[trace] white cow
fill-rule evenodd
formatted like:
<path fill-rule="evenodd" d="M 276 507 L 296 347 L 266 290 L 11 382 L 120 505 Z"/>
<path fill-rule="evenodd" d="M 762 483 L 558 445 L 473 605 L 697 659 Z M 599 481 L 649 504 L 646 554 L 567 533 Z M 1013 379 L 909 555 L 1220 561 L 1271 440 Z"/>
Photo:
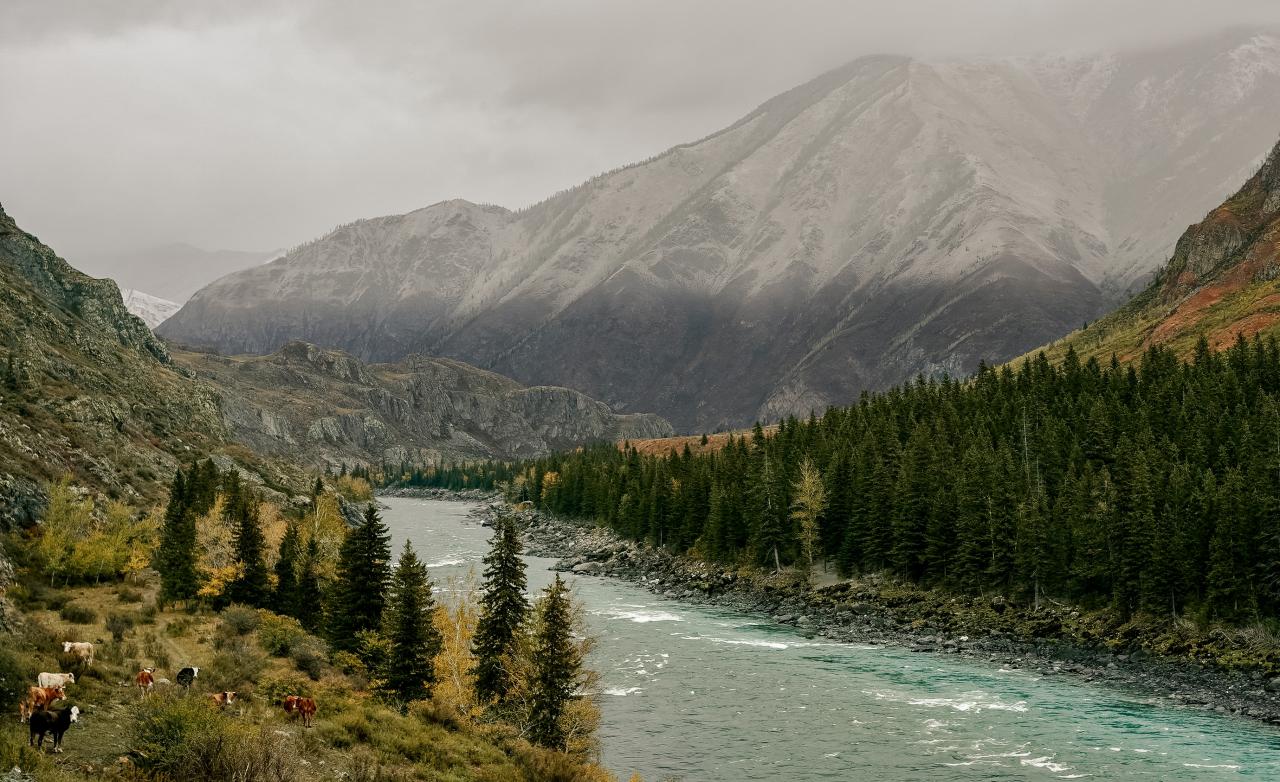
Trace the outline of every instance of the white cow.
<path fill-rule="evenodd" d="M 92 643 L 86 642 L 72 642 L 68 641 L 63 644 L 64 653 L 73 653 L 88 667 L 92 667 L 94 656 L 94 648 Z"/>
<path fill-rule="evenodd" d="M 38 674 L 38 686 L 43 687 L 66 686 L 64 685 L 75 683 L 75 677 L 74 673 L 58 673 L 42 672 Z"/>

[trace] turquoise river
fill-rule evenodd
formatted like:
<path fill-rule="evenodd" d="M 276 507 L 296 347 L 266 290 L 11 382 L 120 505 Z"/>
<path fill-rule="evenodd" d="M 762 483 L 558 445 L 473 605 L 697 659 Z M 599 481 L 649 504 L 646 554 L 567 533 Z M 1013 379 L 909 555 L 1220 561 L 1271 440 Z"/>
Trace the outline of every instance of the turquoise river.
<path fill-rule="evenodd" d="M 647 780 L 828 780 L 882 782 L 930 779 L 959 780 L 1280 780 L 1280 731 L 1232 717 L 1147 703 L 1142 697 L 1065 678 L 1049 678 L 944 656 L 807 639 L 762 617 L 663 599 L 636 585 L 595 577 L 576 577 L 572 581 L 600 643 L 589 663 L 603 675 L 603 763 L 624 779 L 636 770 Z M 490 531 L 469 515 L 475 506 L 460 502 L 383 498 L 397 551 L 407 538 L 426 560 L 439 590 L 473 567 L 478 574 Z M 528 558 L 531 592 L 549 582 L 551 560 Z"/>

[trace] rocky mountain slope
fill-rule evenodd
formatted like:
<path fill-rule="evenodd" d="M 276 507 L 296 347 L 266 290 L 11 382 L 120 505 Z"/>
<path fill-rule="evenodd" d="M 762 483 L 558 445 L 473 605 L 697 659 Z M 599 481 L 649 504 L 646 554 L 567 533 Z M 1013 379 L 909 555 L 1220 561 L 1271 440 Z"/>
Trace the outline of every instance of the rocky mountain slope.
<path fill-rule="evenodd" d="M 412 353 L 451 356 L 529 383 L 572 386 L 624 410 L 654 410 L 685 430 L 710 429 L 853 400 L 862 389 L 882 388 L 924 372 L 968 373 L 980 359 L 1000 361 L 1054 339 L 1105 311 L 1166 260 L 1176 235 L 1245 177 L 1280 125 L 1280 36 L 1235 31 L 1157 50 L 1082 57 L 941 61 L 885 56 L 860 59 L 775 98 L 720 133 L 599 177 L 521 212 L 451 200 L 404 215 L 357 221 L 273 262 L 228 276 L 202 290 L 159 331 L 170 338 L 232 352 L 267 353 L 295 338 L 342 349 L 366 360 L 394 360 Z"/>
<path fill-rule="evenodd" d="M 40 484 L 68 474 L 80 485 L 92 487 L 113 496 L 136 502 L 159 497 L 180 457 L 208 453 L 224 444 L 225 438 L 216 394 L 206 385 L 196 383 L 172 365 L 167 349 L 140 320 L 127 311 L 115 282 L 84 276 L 19 226 L 0 208 L 0 377 L 0 527 L 34 521 L 42 502 Z"/>
<path fill-rule="evenodd" d="M 1122 362 L 1137 359 L 1150 345 L 1166 345 L 1184 357 L 1192 355 L 1202 336 L 1214 350 L 1225 347 L 1242 335 L 1248 338 L 1256 334 L 1280 336 L 1280 143 L 1276 145 L 1262 166 L 1237 193 L 1182 235 L 1171 258 L 1145 291 L 1121 309 L 1045 349 L 1052 359 L 1060 359 L 1070 346 L 1085 360 L 1093 356 L 1106 361 L 1114 353 Z"/>
<path fill-rule="evenodd" d="M 232 437 L 260 452 L 312 463 L 398 463 L 405 460 L 421 464 L 446 459 L 533 457 L 592 441 L 666 436 L 673 431 L 667 422 L 651 414 L 616 415 L 605 405 L 575 391 L 553 387 L 526 388 L 507 378 L 452 360 L 412 356 L 394 364 L 367 365 L 347 354 L 295 341 L 271 356 L 234 357 L 174 350 L 176 361 L 220 390 L 224 421 Z"/>
<path fill-rule="evenodd" d="M 147 294 L 141 291 L 126 288 L 121 291 L 124 305 L 129 312 L 142 320 L 149 328 L 154 329 L 180 309 L 181 305 L 171 301 Z"/>
<path fill-rule="evenodd" d="M 377 461 L 385 456 L 484 457 L 532 456 L 598 439 L 660 436 L 671 432 L 669 424 L 653 416 L 620 416 L 577 392 L 553 388 L 525 388 L 505 378 L 452 361 L 415 358 L 399 365 L 366 367 L 351 357 L 294 344 L 273 357 L 235 360 L 176 352 L 180 362 L 140 319 L 129 313 L 114 281 L 84 275 L 22 229 L 0 208 L 0 485 L 0 531 L 40 517 L 44 484 L 68 474 L 78 485 L 141 505 L 162 497 L 178 463 L 209 455 L 240 466 L 249 480 L 269 487 L 307 489 L 306 472 L 322 460 Z"/>

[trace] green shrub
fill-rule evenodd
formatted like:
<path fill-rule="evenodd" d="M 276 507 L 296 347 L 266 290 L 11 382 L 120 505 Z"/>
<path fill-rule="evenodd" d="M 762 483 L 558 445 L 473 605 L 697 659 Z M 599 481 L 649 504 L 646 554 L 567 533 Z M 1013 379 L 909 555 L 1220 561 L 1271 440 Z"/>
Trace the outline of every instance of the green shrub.
<path fill-rule="evenodd" d="M 258 639 L 261 646 L 267 653 L 277 657 L 288 656 L 295 645 L 306 639 L 308 635 L 298 620 L 294 618 L 275 614 L 265 610 L 260 612 L 260 620 L 258 628 Z"/>
<path fill-rule="evenodd" d="M 193 625 L 193 620 L 188 617 L 182 617 L 172 621 L 165 626 L 164 630 L 165 634 L 171 637 L 178 638 L 186 636 L 190 631 Z"/>
<path fill-rule="evenodd" d="M 0 648 L 0 708 L 7 712 L 10 707 L 16 706 L 27 690 L 31 683 L 35 681 L 35 671 L 30 666 L 28 662 L 6 648 Z"/>
<path fill-rule="evenodd" d="M 276 706 L 280 705 L 284 698 L 289 695 L 299 695 L 310 696 L 312 692 L 312 686 L 308 680 L 294 674 L 287 674 L 283 676 L 268 676 L 259 681 L 255 688 L 255 695 L 261 698 L 271 705 Z"/>
<path fill-rule="evenodd" d="M 296 750 L 289 739 L 265 728 L 238 723 L 208 706 L 202 698 L 155 697 L 141 707 L 133 730 L 132 743 L 137 766 L 157 778 L 236 780 L 240 782 L 292 782 L 298 778 L 296 769 L 301 765 Z"/>
<path fill-rule="evenodd" d="M 308 638 L 294 644 L 290 650 L 289 655 L 296 667 L 305 674 L 313 681 L 318 681 L 323 673 L 327 651 L 326 647 L 319 639 Z"/>
<path fill-rule="evenodd" d="M 244 636 L 256 630 L 260 623 L 259 614 L 257 610 L 241 605 L 232 605 L 221 612 L 217 636 L 219 641 Z"/>
<path fill-rule="evenodd" d="M 207 668 L 202 668 L 200 678 L 208 683 L 209 687 L 215 691 L 227 690 L 248 691 L 266 667 L 267 659 L 263 653 L 245 639 L 241 638 L 227 642 L 222 649 L 215 654 Z"/>
<path fill-rule="evenodd" d="M 105 623 L 105 627 L 116 643 L 120 643 L 123 639 L 126 633 L 133 629 L 136 623 L 134 615 L 125 613 L 112 613 L 108 617 Z"/>
<path fill-rule="evenodd" d="M 121 602 L 132 603 L 141 603 L 143 600 L 143 594 L 140 590 L 121 584 L 117 589 L 117 597 Z"/>
<path fill-rule="evenodd" d="M 156 618 L 159 612 L 158 606 L 153 602 L 149 602 L 143 606 L 140 612 L 139 619 L 141 624 L 151 625 L 155 623 Z"/>
<path fill-rule="evenodd" d="M 72 603 L 67 603 L 61 607 L 59 614 L 62 620 L 70 623 L 83 625 L 95 623 L 97 619 L 97 614 L 92 608 Z"/>

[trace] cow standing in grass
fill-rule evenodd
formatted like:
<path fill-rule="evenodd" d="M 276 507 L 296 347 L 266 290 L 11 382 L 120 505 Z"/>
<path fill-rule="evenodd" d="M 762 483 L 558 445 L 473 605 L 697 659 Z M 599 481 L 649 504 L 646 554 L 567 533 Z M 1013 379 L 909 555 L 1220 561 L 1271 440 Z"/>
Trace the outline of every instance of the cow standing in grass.
<path fill-rule="evenodd" d="M 176 676 L 176 680 L 178 684 L 188 690 L 191 685 L 198 676 L 199 667 L 184 667 L 177 672 Z"/>
<path fill-rule="evenodd" d="M 150 692 L 155 683 L 154 673 L 155 668 L 151 667 L 147 667 L 138 672 L 135 678 L 135 684 L 139 689 L 144 699 Z"/>
<path fill-rule="evenodd" d="M 210 694 L 210 699 L 215 707 L 222 709 L 234 703 L 237 695 L 236 691 L 224 691 Z"/>
<path fill-rule="evenodd" d="M 87 667 L 92 667 L 94 660 L 94 647 L 92 643 L 86 642 L 77 642 L 67 641 L 63 643 L 63 654 L 73 654 L 81 663 Z"/>
<path fill-rule="evenodd" d="M 41 672 L 38 675 L 37 685 L 41 687 L 49 687 L 62 686 L 75 683 L 75 673 L 59 673 Z"/>
<path fill-rule="evenodd" d="M 283 700 L 282 705 L 286 713 L 291 717 L 301 716 L 304 727 L 310 728 L 313 724 L 313 719 L 317 709 L 316 702 L 312 698 L 295 695 L 288 695 Z"/>
<path fill-rule="evenodd" d="M 62 709 L 56 710 L 43 710 L 32 715 L 29 728 L 29 745 L 39 749 L 43 749 L 43 743 L 46 733 L 53 733 L 53 752 L 60 753 L 62 739 L 64 734 L 71 724 L 78 721 L 80 711 L 78 707 L 73 704 Z"/>
<path fill-rule="evenodd" d="M 65 698 L 65 691 L 62 685 L 50 687 L 33 686 L 29 688 L 27 696 L 20 704 L 20 722 L 25 722 L 37 712 L 47 709 L 53 702 Z"/>

